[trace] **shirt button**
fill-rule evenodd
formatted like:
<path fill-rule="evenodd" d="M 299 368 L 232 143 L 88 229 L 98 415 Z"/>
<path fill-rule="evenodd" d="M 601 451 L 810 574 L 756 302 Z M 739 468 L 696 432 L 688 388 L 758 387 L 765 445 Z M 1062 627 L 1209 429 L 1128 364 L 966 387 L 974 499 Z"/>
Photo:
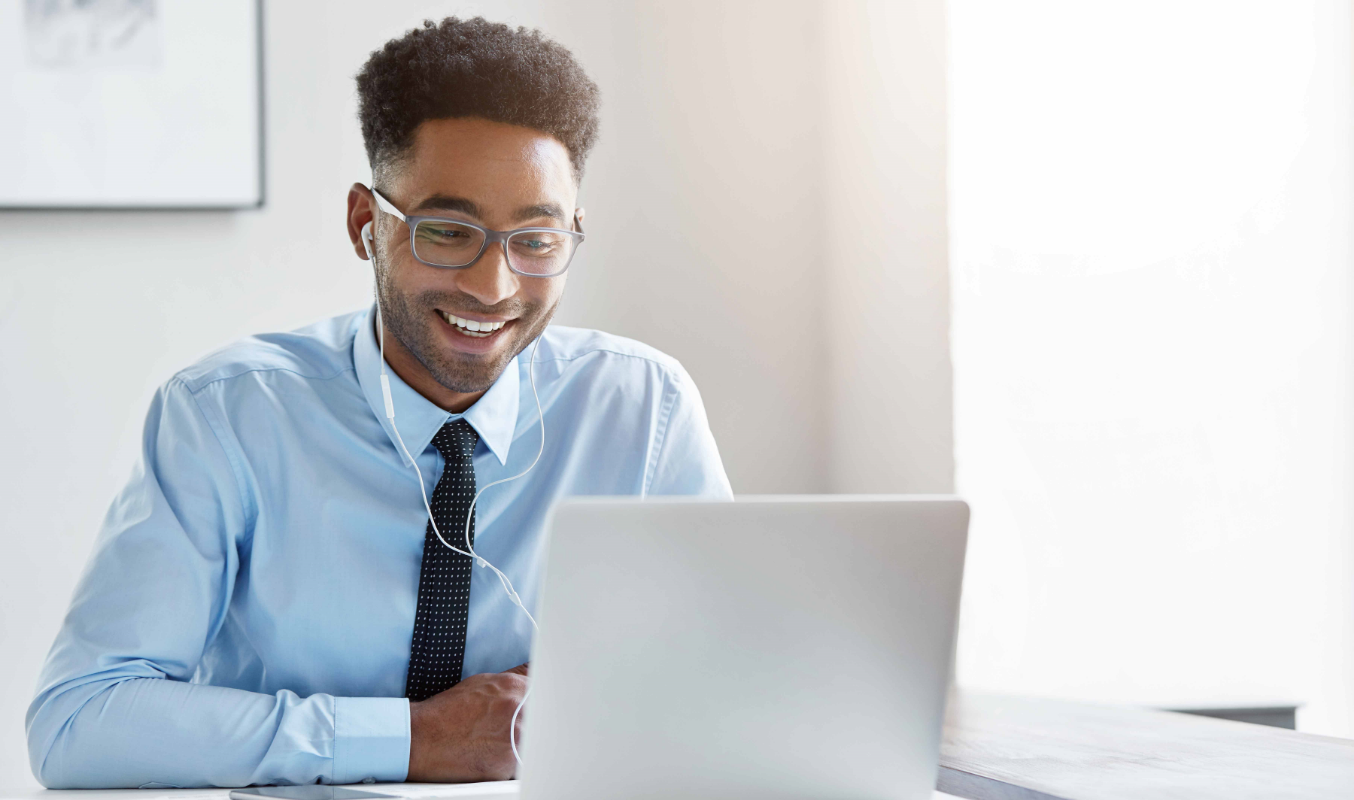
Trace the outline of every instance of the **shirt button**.
<path fill-rule="evenodd" d="M 377 783 L 373 777 L 368 777 L 360 781 L 364 784 L 372 784 Z"/>

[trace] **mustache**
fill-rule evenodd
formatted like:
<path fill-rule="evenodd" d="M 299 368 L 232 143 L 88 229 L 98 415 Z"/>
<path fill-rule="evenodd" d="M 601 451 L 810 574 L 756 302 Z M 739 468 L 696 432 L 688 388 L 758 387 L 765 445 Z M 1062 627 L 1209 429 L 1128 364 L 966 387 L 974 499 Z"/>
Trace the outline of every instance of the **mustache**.
<path fill-rule="evenodd" d="M 467 293 L 450 293 L 435 291 L 428 291 L 419 294 L 416 300 L 419 304 L 455 314 L 459 312 L 489 316 L 522 317 L 530 315 L 535 309 L 537 304 L 528 303 L 514 297 L 494 305 L 486 305 Z"/>

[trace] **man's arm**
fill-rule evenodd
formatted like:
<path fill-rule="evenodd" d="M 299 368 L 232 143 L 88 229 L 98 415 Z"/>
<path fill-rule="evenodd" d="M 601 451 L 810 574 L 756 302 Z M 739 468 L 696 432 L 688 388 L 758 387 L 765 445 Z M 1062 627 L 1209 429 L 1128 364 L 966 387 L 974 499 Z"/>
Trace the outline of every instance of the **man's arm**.
<path fill-rule="evenodd" d="M 129 484 L 112 505 L 41 676 L 38 693 L 26 716 L 30 763 L 37 779 L 50 788 L 235 785 L 262 783 L 354 782 L 367 778 L 402 781 L 409 764 L 409 702 L 400 698 L 340 698 L 319 693 L 303 699 L 285 690 L 272 695 L 187 683 L 226 617 L 239 565 L 239 547 L 252 527 L 253 504 L 243 487 L 243 476 L 223 445 L 224 424 L 177 379 L 158 392 L 147 418 L 141 458 Z"/>
<path fill-rule="evenodd" d="M 688 495 L 714 499 L 732 499 L 733 494 L 711 431 L 700 394 L 690 376 L 679 366 L 666 377 L 662 404 L 667 413 L 660 428 L 661 439 L 657 442 L 656 455 L 645 482 L 645 494 L 650 495 Z"/>

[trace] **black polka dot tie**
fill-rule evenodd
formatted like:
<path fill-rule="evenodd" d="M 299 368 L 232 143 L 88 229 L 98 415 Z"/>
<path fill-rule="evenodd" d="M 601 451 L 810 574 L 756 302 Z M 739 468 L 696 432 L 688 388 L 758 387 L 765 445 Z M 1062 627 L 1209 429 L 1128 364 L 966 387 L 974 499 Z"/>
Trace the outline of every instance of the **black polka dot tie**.
<path fill-rule="evenodd" d="M 419 701 L 452 687 L 461 680 L 471 584 L 472 560 L 448 548 L 438 540 L 430 520 L 425 535 L 417 605 L 405 693 L 410 700 Z M 431 442 L 444 458 L 444 469 L 431 498 L 433 518 L 444 539 L 453 546 L 465 551 L 466 522 L 476 490 L 472 458 L 478 439 L 477 433 L 461 418 L 443 426 Z M 470 537 L 473 544 L 475 525 L 471 519 Z"/>

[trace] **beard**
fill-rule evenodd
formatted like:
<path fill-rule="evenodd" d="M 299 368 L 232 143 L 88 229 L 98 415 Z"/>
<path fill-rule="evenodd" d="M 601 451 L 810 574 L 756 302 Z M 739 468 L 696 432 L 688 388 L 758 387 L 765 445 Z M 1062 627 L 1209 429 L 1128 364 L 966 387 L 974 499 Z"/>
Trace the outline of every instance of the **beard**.
<path fill-rule="evenodd" d="M 484 305 L 468 294 L 433 291 L 405 294 L 392 285 L 387 270 L 379 270 L 376 285 L 383 325 L 425 368 L 438 383 L 450 391 L 468 394 L 482 392 L 491 387 L 513 359 L 546 328 L 556 309 L 558 302 L 549 307 L 512 298 L 494 306 Z M 491 352 L 477 355 L 456 351 L 440 341 L 442 336 L 435 328 L 441 324 L 437 308 L 448 312 L 512 317 L 514 321 L 502 332 L 512 337 Z"/>

